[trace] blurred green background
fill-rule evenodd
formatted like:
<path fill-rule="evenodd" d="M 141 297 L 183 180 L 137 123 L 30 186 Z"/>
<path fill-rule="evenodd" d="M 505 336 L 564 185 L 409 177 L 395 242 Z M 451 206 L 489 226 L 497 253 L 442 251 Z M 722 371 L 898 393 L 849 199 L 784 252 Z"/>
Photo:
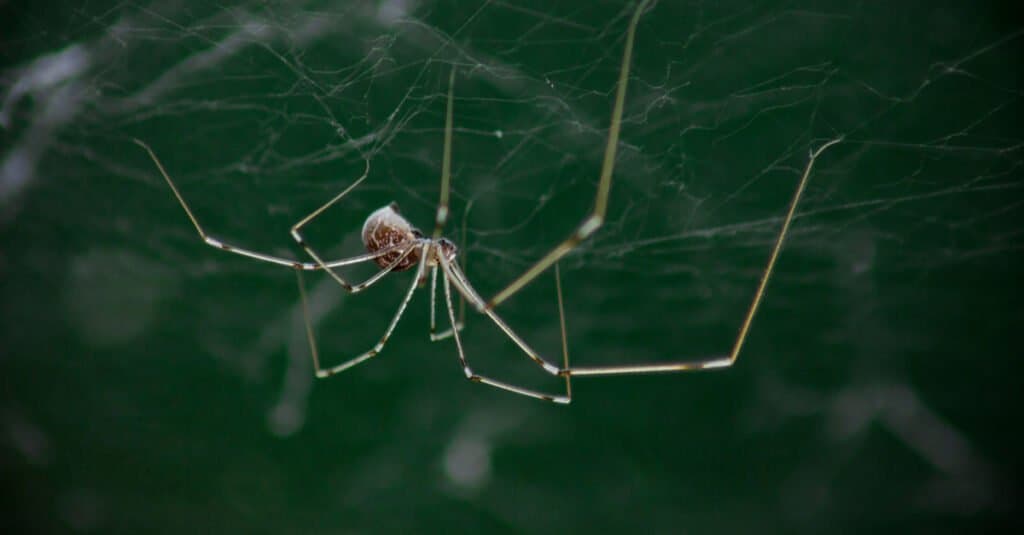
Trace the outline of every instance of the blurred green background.
<path fill-rule="evenodd" d="M 639 24 L 608 225 L 563 262 L 571 356 L 579 364 L 667 361 L 721 354 L 729 350 L 810 149 L 844 135 L 819 161 L 738 366 L 728 370 L 677 375 L 577 379 L 571 406 L 555 406 L 466 382 L 451 342 L 428 342 L 428 294 L 420 291 L 380 357 L 324 382 L 313 379 L 292 272 L 205 247 L 134 136 L 151 144 L 210 233 L 241 246 L 301 259 L 287 228 L 371 167 L 366 184 L 309 228 L 309 239 L 330 258 L 359 254 L 359 228 L 368 212 L 393 200 L 414 223 L 429 230 L 437 200 L 448 73 L 456 68 L 451 238 L 462 244 L 469 275 L 485 298 L 499 290 L 572 230 L 589 210 L 599 170 L 631 2 L 387 2 L 39 2 L 1 5 L 0 148 L 0 458 L 7 532 L 160 533 L 596 532 L 737 533 L 983 532 L 1014 521 L 1020 490 L 1020 251 L 1024 243 L 1020 63 L 1024 26 L 1008 2 L 657 2 Z M 365 350 L 381 335 L 412 275 L 406 272 L 352 297 L 319 275 L 308 279 L 321 350 L 328 364 Z M 470 313 L 464 340 L 474 370 L 555 393 L 561 385 L 529 362 L 487 319 Z M 560 358 L 553 276 L 546 274 L 500 309 L 509 322 L 552 361 Z"/>

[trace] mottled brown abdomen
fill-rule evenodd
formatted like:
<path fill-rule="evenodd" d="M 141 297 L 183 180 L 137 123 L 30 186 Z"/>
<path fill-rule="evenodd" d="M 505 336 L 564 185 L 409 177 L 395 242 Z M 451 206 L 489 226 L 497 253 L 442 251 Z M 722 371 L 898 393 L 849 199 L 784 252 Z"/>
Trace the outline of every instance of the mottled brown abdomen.
<path fill-rule="evenodd" d="M 373 253 L 405 243 L 409 247 L 402 247 L 373 259 L 380 268 L 385 268 L 400 258 L 410 247 L 414 248 L 393 268 L 393 272 L 403 271 L 415 266 L 420 259 L 421 253 L 417 240 L 422 237 L 422 233 L 410 225 L 398 212 L 397 205 L 394 203 L 374 211 L 367 219 L 362 230 L 362 240 L 368 252 Z"/>

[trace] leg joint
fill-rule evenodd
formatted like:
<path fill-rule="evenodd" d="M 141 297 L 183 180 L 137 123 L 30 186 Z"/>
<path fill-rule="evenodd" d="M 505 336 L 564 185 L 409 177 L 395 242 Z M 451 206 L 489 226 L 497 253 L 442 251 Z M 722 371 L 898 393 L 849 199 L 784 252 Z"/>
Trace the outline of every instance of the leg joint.
<path fill-rule="evenodd" d="M 578 229 L 575 236 L 579 241 L 587 238 L 602 226 L 603 222 L 603 216 L 597 214 L 593 214 L 582 223 Z"/>
<path fill-rule="evenodd" d="M 232 247 L 210 236 L 205 236 L 204 239 L 205 242 L 213 247 L 228 251 L 232 250 Z"/>

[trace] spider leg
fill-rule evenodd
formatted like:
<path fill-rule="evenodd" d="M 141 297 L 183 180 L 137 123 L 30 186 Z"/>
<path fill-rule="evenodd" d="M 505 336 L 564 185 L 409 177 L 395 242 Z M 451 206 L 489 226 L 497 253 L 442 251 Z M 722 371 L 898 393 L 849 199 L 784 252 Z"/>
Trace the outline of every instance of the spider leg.
<path fill-rule="evenodd" d="M 394 260 L 365 281 L 361 283 L 352 286 L 349 290 L 352 293 L 357 293 L 369 287 L 381 279 L 386 275 L 391 272 L 407 257 L 419 246 L 419 242 L 411 245 L 407 244 L 402 244 L 409 248 L 404 251 Z"/>
<path fill-rule="evenodd" d="M 562 404 L 567 404 L 571 402 L 571 393 L 569 377 L 566 377 L 566 395 L 552 395 L 524 388 L 507 383 L 495 380 L 472 371 L 468 364 L 456 325 L 456 319 L 451 294 L 449 270 L 444 269 L 443 284 L 449 320 L 452 326 L 452 331 L 456 344 L 459 359 L 465 375 L 470 381 L 483 384 L 514 393 L 546 401 Z M 564 345 L 564 330 L 563 332 L 563 347 Z M 566 351 L 566 363 L 568 358 Z"/>
<path fill-rule="evenodd" d="M 440 333 L 436 333 L 436 300 L 437 278 L 438 269 L 436 265 L 431 268 L 430 312 L 430 341 L 438 341 L 446 339 L 452 336 L 454 330 L 460 330 L 464 327 L 464 323 L 462 319 L 455 323 L 454 329 L 450 328 Z"/>
<path fill-rule="evenodd" d="M 433 235 L 433 239 L 437 240 L 441 237 L 449 212 L 450 183 L 451 171 L 451 152 L 453 128 L 453 102 L 455 71 L 453 66 L 449 76 L 449 86 L 447 98 L 446 113 L 440 194 Z M 438 267 L 434 266 L 431 273 L 430 322 L 430 341 L 438 341 L 450 337 L 455 331 L 460 330 L 464 327 L 464 301 L 460 301 L 460 310 L 459 321 L 454 324 L 452 328 L 440 333 L 436 333 L 436 288 Z M 463 232 L 463 247 L 465 244 L 465 226 Z"/>
<path fill-rule="evenodd" d="M 567 338 L 567 330 L 564 309 L 563 295 L 560 272 L 560 266 L 556 262 L 555 267 L 556 281 L 557 299 L 559 314 L 560 335 L 561 335 L 563 358 L 563 370 L 570 368 Z M 572 397 L 571 382 L 571 376 L 565 373 L 566 389 L 566 395 L 570 401 Z"/>
<path fill-rule="evenodd" d="M 303 262 L 258 252 L 236 246 L 225 242 L 206 233 L 186 201 L 156 155 L 149 145 L 138 139 L 133 139 L 134 142 L 146 151 L 169 186 L 204 243 L 220 250 L 257 260 L 300 270 L 317 270 L 323 268 L 315 263 Z M 387 250 L 374 253 L 325 263 L 325 267 L 333 267 L 363 262 L 393 251 Z"/>
<path fill-rule="evenodd" d="M 207 244 L 218 249 L 261 261 L 303 270 L 317 269 L 315 265 L 253 251 L 232 245 L 224 242 L 207 234 L 202 227 L 152 149 L 145 143 L 138 139 L 132 139 L 136 144 L 146 150 L 189 218 L 202 240 Z"/>
<path fill-rule="evenodd" d="M 418 265 L 416 277 L 414 277 L 401 303 L 381 339 L 369 350 L 338 365 L 328 368 L 321 368 L 319 355 L 308 307 L 308 299 L 301 271 L 296 271 L 297 280 L 301 297 L 307 337 L 313 359 L 316 377 L 323 378 L 342 372 L 375 356 L 382 350 L 405 311 L 417 287 L 417 282 L 423 272 L 429 249 L 429 244 L 424 244 L 421 249 L 422 255 Z"/>
<path fill-rule="evenodd" d="M 446 275 L 445 280 L 450 279 L 460 293 L 482 313 L 486 315 L 532 360 L 550 374 L 558 376 L 562 370 L 541 357 L 538 352 L 533 349 L 502 319 L 491 309 L 484 307 L 482 299 L 465 277 L 458 265 L 441 257 L 441 265 Z"/>
<path fill-rule="evenodd" d="M 586 376 L 677 372 L 730 367 L 735 363 L 746 339 L 753 319 L 763 298 L 768 283 L 794 216 L 796 208 L 808 182 L 815 161 L 825 150 L 841 141 L 841 137 L 826 143 L 812 152 L 791 201 L 750 305 L 745 315 L 729 355 L 693 361 L 649 364 L 591 367 L 567 367 L 560 372 L 565 376 Z"/>
<path fill-rule="evenodd" d="M 626 91 L 636 28 L 639 20 L 650 1 L 643 0 L 638 5 L 630 21 L 627 32 L 607 143 L 594 206 L 592 211 L 572 234 L 485 304 L 487 309 L 493 309 L 517 292 L 599 229 L 603 224 L 606 214 L 622 119 Z"/>
<path fill-rule="evenodd" d="M 435 228 L 433 234 L 434 239 L 440 238 L 449 213 L 449 200 L 451 165 L 451 154 L 453 123 L 453 98 L 455 71 L 454 66 L 449 77 L 449 85 L 446 110 L 446 122 L 444 134 L 444 142 L 440 196 L 435 222 Z"/>
<path fill-rule="evenodd" d="M 401 243 L 375 252 L 337 261 L 325 262 L 321 257 L 304 238 L 301 234 L 301 229 L 348 194 L 368 177 L 369 169 L 369 162 L 367 159 L 365 171 L 361 176 L 341 192 L 298 222 L 293 226 L 290 232 L 293 238 L 314 260 L 314 269 L 322 269 L 347 291 L 351 293 L 356 293 L 365 289 L 391 271 L 406 255 L 417 247 L 420 242 L 411 245 L 407 243 Z M 410 247 L 401 256 L 364 283 L 354 285 L 348 282 L 342 275 L 332 268 L 377 258 L 406 247 Z"/>
<path fill-rule="evenodd" d="M 372 253 L 367 253 L 343 259 L 324 262 L 324 268 L 329 268 L 355 264 L 375 259 L 393 252 L 401 250 L 409 246 L 409 243 L 397 243 L 399 244 L 384 248 Z M 319 265 L 314 264 L 316 269 L 321 269 Z"/>

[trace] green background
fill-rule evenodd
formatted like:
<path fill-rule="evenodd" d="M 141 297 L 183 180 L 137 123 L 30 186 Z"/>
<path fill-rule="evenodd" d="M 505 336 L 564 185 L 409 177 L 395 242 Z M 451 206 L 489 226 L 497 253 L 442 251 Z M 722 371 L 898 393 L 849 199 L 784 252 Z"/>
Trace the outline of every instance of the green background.
<path fill-rule="evenodd" d="M 493 295 L 582 221 L 594 196 L 630 3 L 394 2 L 21 3 L 0 6 L 3 124 L 0 178 L 0 449 L 6 525 L 27 532 L 163 533 L 590 532 L 972 532 L 1006 525 L 1020 496 L 1020 249 L 1024 246 L 1020 61 L 1024 27 L 1006 2 L 659 2 L 639 23 L 608 225 L 563 261 L 571 357 L 580 365 L 698 358 L 728 351 L 810 149 L 845 135 L 819 160 L 744 352 L 730 370 L 676 375 L 577 379 L 570 407 L 550 405 L 469 383 L 462 377 L 452 341 L 429 343 L 426 291 L 419 293 L 380 357 L 324 382 L 313 379 L 291 272 L 205 247 L 133 136 L 152 144 L 210 234 L 242 246 L 301 259 L 287 228 L 371 167 L 367 183 L 310 228 L 309 239 L 330 258 L 358 254 L 361 221 L 373 209 L 395 200 L 413 222 L 429 230 L 436 204 L 448 73 L 456 68 L 451 238 L 462 244 L 469 275 L 484 296 Z M 353 297 L 318 275 L 309 278 L 320 346 L 328 364 L 365 350 L 379 337 L 411 275 L 401 273 Z M 464 340 L 473 369 L 527 386 L 557 392 L 560 383 L 536 368 L 484 318 L 470 313 Z M 551 360 L 560 359 L 553 276 L 546 274 L 500 309 L 512 325 Z"/>

